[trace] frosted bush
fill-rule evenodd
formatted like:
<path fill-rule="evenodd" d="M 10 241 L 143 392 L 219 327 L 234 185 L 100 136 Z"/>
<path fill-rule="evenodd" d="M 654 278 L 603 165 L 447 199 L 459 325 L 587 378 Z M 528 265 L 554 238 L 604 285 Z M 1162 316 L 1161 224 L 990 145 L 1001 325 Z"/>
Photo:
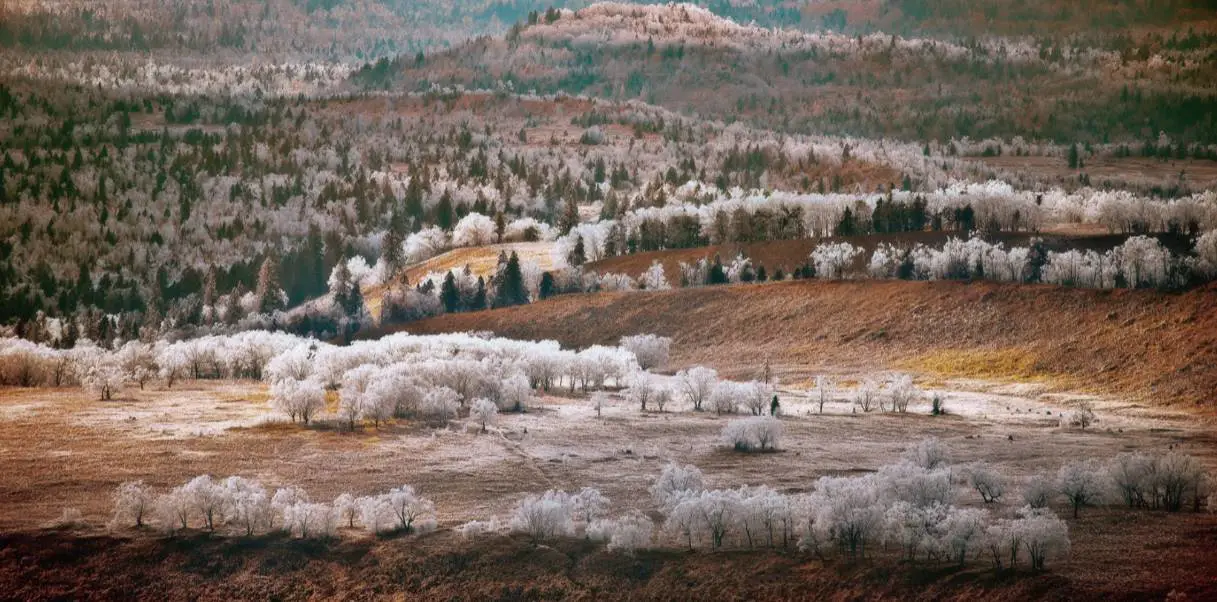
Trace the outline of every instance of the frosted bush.
<path fill-rule="evenodd" d="M 737 451 L 751 452 L 756 451 L 777 451 L 783 430 L 781 421 L 771 416 L 756 416 L 731 420 L 723 429 L 720 438 L 723 444 L 731 447 Z"/>

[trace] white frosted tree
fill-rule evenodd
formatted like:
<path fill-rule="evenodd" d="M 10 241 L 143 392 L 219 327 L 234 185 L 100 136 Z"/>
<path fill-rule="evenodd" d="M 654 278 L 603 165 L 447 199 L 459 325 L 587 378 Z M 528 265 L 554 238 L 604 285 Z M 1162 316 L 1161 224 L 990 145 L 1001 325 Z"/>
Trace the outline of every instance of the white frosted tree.
<path fill-rule="evenodd" d="M 319 383 L 313 380 L 298 381 L 291 379 L 285 379 L 271 385 L 270 391 L 272 407 L 287 415 L 294 422 L 299 418 L 303 424 L 308 425 L 313 416 L 325 408 L 325 391 Z"/>
<path fill-rule="evenodd" d="M 720 438 L 724 445 L 730 446 L 737 451 L 749 452 L 758 451 L 777 451 L 783 430 L 781 421 L 771 416 L 754 416 L 729 421 L 723 428 Z"/>
<path fill-rule="evenodd" d="M 647 270 L 642 275 L 640 279 L 642 286 L 647 290 L 654 291 L 671 289 L 671 287 L 666 277 L 663 265 L 656 259 Z"/>
<path fill-rule="evenodd" d="M 634 353 L 637 359 L 638 364 L 644 371 L 662 367 L 669 361 L 671 338 L 648 334 L 621 337 L 620 347 Z"/>
<path fill-rule="evenodd" d="M 816 376 L 816 398 L 818 402 L 818 410 L 821 415 L 824 410 L 824 406 L 827 401 L 832 399 L 835 392 L 835 380 L 831 376 L 823 375 Z"/>
<path fill-rule="evenodd" d="M 494 425 L 497 419 L 498 411 L 498 406 L 491 400 L 484 398 L 479 398 L 474 400 L 470 406 L 470 419 L 476 424 L 480 425 L 480 429 L 483 433 L 487 432 L 488 427 Z"/>
<path fill-rule="evenodd" d="M 562 491 L 551 490 L 539 496 L 535 495 L 526 496 L 514 509 L 510 522 L 511 531 L 527 534 L 534 542 L 551 540 L 557 537 L 567 537 L 574 534 L 575 528 L 573 516 L 574 510 L 574 503 L 570 495 Z"/>
<path fill-rule="evenodd" d="M 810 257 L 815 266 L 817 277 L 828 279 L 840 279 L 844 277 L 846 271 L 863 251 L 862 249 L 845 242 L 838 243 L 824 243 L 817 246 L 812 252 Z"/>
<path fill-rule="evenodd" d="M 1078 517 L 1080 508 L 1102 502 L 1105 496 L 1107 483 L 1105 479 L 1106 474 L 1102 467 L 1096 460 L 1077 460 L 1064 465 L 1057 474 L 1057 490 L 1068 499 L 1072 508 L 1074 518 Z"/>
<path fill-rule="evenodd" d="M 150 488 L 142 480 L 123 482 L 116 490 L 114 494 L 114 512 L 111 525 L 116 527 L 133 525 L 138 528 L 145 526 L 146 519 L 153 513 L 155 498 Z"/>
<path fill-rule="evenodd" d="M 718 374 L 714 369 L 699 366 L 677 372 L 676 377 L 680 384 L 681 390 L 685 398 L 691 405 L 694 411 L 702 412 L 703 406 L 710 397 L 718 380 Z"/>
<path fill-rule="evenodd" d="M 655 503 L 666 512 L 670 511 L 681 497 L 698 492 L 704 489 L 703 474 L 695 465 L 681 465 L 674 463 L 668 463 L 649 490 Z"/>
<path fill-rule="evenodd" d="M 984 462 L 978 462 L 966 467 L 965 472 L 969 485 L 980 494 L 983 502 L 987 504 L 998 501 L 1004 494 L 1006 486 L 1006 479 L 997 469 Z"/>

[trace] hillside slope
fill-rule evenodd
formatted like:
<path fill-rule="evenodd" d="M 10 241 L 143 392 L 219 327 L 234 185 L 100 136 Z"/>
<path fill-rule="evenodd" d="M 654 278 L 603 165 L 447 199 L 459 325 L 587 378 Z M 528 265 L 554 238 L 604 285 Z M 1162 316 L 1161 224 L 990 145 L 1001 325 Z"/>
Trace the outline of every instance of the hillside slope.
<path fill-rule="evenodd" d="M 932 374 L 1009 379 L 1042 379 L 1069 387 L 1128 396 L 1157 405 L 1212 405 L 1217 384 L 1217 287 L 1176 295 L 1144 291 L 1104 291 L 981 283 L 880 281 L 854 282 L 795 281 L 759 285 L 564 296 L 528 306 L 476 313 L 445 315 L 407 326 L 410 332 L 489 331 L 515 338 L 552 338 L 574 347 L 613 342 L 623 335 L 651 332 L 673 337 L 672 368 L 698 363 L 714 366 L 732 377 L 755 377 L 763 358 L 769 358 L 777 374 L 789 381 L 808 377 L 820 369 L 901 368 Z"/>

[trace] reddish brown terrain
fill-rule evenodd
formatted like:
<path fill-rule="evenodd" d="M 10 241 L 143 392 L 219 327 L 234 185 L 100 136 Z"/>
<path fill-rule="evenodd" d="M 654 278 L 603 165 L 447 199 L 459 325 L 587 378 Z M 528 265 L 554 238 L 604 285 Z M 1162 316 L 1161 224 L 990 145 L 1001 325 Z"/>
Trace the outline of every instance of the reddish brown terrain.
<path fill-rule="evenodd" d="M 446 315 L 407 326 L 414 333 L 478 330 L 515 338 L 554 339 L 571 346 L 611 343 L 624 335 L 652 332 L 674 338 L 674 364 L 706 364 L 736 376 L 755 376 L 741 371 L 741 364 L 756 370 L 756 358 L 770 358 L 777 372 L 800 378 L 831 366 L 909 368 L 949 376 L 974 376 L 1003 379 L 1041 379 L 1084 390 L 1128 395 L 1156 406 L 1176 405 L 1212 408 L 1217 390 L 1217 290 L 1211 287 L 1179 294 L 1144 291 L 1105 291 L 987 283 L 871 281 L 845 282 L 803 281 L 651 292 L 563 296 L 532 305 L 486 312 Z M 646 254 L 623 258 L 621 271 L 650 264 Z"/>

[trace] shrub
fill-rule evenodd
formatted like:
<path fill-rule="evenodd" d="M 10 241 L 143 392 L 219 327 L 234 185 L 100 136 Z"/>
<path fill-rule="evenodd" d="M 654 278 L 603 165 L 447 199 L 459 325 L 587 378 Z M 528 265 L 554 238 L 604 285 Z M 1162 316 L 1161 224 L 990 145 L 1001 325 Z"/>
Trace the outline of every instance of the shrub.
<path fill-rule="evenodd" d="M 759 451 L 777 451 L 783 428 L 779 419 L 769 416 L 756 416 L 732 420 L 722 429 L 721 439 L 723 443 L 738 451 L 748 452 Z"/>
<path fill-rule="evenodd" d="M 1045 475 L 1034 477 L 1024 486 L 1022 493 L 1023 500 L 1029 507 L 1036 508 L 1046 508 L 1052 503 L 1058 493 L 1056 484 L 1052 478 Z"/>
<path fill-rule="evenodd" d="M 1066 426 L 1083 429 L 1091 425 L 1095 420 L 1095 414 L 1089 404 L 1083 403 L 1076 409 L 1064 416 L 1061 426 Z"/>
<path fill-rule="evenodd" d="M 549 540 L 557 537 L 572 536 L 574 532 L 573 510 L 574 505 L 570 496 L 562 491 L 551 490 L 540 496 L 531 495 L 522 500 L 515 508 L 509 525 L 513 532 L 525 533 L 535 542 Z"/>
<path fill-rule="evenodd" d="M 610 551 L 618 551 L 631 556 L 638 550 L 650 547 L 654 530 L 654 523 L 649 517 L 639 512 L 634 512 L 613 521 L 603 529 L 607 535 L 608 544 L 606 548 Z"/>
<path fill-rule="evenodd" d="M 930 437 L 923 440 L 905 453 L 905 459 L 915 465 L 927 469 L 933 469 L 945 465 L 949 462 L 947 451 L 938 439 L 934 437 Z"/>

